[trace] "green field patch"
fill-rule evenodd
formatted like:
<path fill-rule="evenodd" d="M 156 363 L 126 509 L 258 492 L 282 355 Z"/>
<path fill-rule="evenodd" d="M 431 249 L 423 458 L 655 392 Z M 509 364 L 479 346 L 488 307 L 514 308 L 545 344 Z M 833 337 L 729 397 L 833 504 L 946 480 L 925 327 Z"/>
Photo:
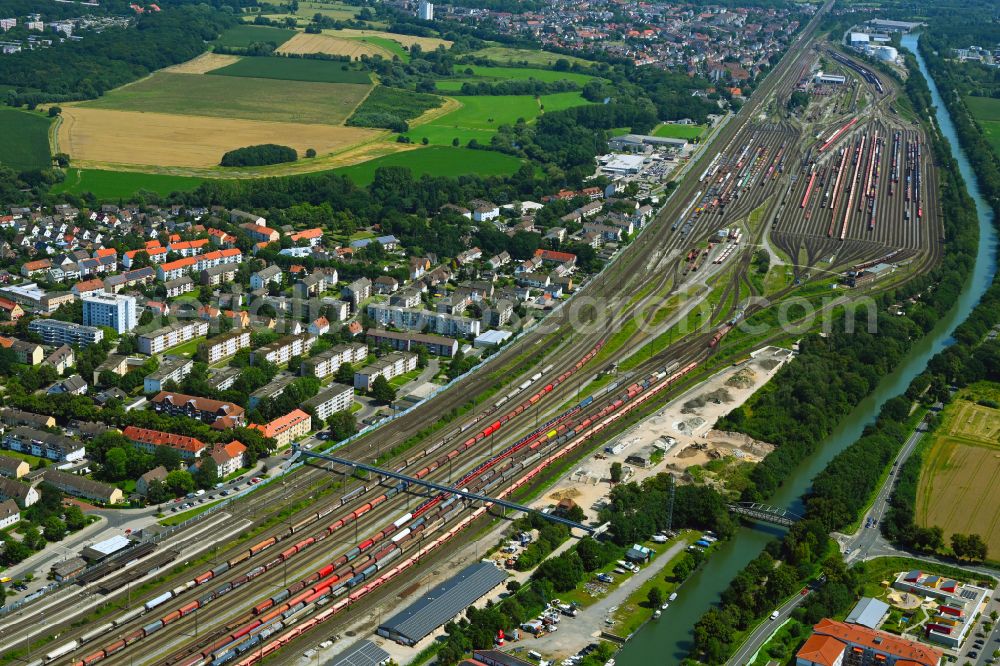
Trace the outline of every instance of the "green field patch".
<path fill-rule="evenodd" d="M 97 99 L 81 103 L 85 107 L 130 111 L 278 121 L 282 122 L 340 125 L 367 94 L 370 86 L 350 83 L 322 83 L 236 76 L 203 76 L 158 72 L 150 77 L 112 91 Z"/>
<path fill-rule="evenodd" d="M 967 96 L 966 103 L 971 113 L 979 120 L 1000 121 L 1000 99 L 983 97 Z"/>
<path fill-rule="evenodd" d="M 473 139 L 482 144 L 488 144 L 500 125 L 516 123 L 520 117 L 529 122 L 535 120 L 542 111 L 542 105 L 548 112 L 588 103 L 577 91 L 542 96 L 540 101 L 529 95 L 491 96 L 462 96 L 457 99 L 463 106 L 429 123 L 412 129 L 406 135 L 417 143 L 426 137 L 431 145 L 450 145 L 456 137 L 464 145 Z"/>
<path fill-rule="evenodd" d="M 247 47 L 256 42 L 271 42 L 277 47 L 283 44 L 297 34 L 297 30 L 276 27 L 241 24 L 225 30 L 214 43 L 221 46 L 232 47 Z"/>
<path fill-rule="evenodd" d="M 982 129 L 983 134 L 991 146 L 995 154 L 1000 156 L 1000 121 L 990 121 L 980 120 L 979 123 Z"/>
<path fill-rule="evenodd" d="M 7 108 L 0 110 L 0 133 L 3 137 L 3 148 L 0 152 L 0 163 L 19 171 L 48 168 L 51 163 L 48 138 L 48 131 L 51 120 L 42 114 Z"/>
<path fill-rule="evenodd" d="M 521 49 L 498 46 L 491 46 L 474 52 L 475 56 L 488 58 L 502 64 L 509 63 L 525 63 L 529 65 L 552 66 L 560 59 L 565 60 L 572 64 L 578 64 L 589 67 L 595 63 L 579 57 L 559 54 L 540 50 Z"/>
<path fill-rule="evenodd" d="M 472 75 L 480 80 L 524 80 L 533 79 L 544 82 L 562 81 L 567 80 L 584 85 L 596 77 L 576 72 L 531 68 L 492 66 L 482 66 L 474 65 L 470 66 L 456 65 L 455 74 L 467 74 L 467 70 L 472 69 Z"/>
<path fill-rule="evenodd" d="M 70 168 L 66 174 L 66 180 L 53 186 L 51 192 L 55 194 L 65 193 L 80 195 L 86 192 L 92 192 L 99 200 L 131 199 L 138 191 L 150 191 L 165 197 L 174 192 L 182 192 L 194 190 L 203 182 L 202 178 L 131 172 L 118 172 L 102 170 Z"/>
<path fill-rule="evenodd" d="M 329 83 L 371 84 L 369 73 L 355 69 L 349 64 L 342 62 L 314 59 L 279 57 L 245 57 L 232 64 L 208 72 L 208 74 L 215 75 Z"/>
<path fill-rule="evenodd" d="M 541 96 L 541 110 L 549 112 L 567 109 L 572 107 L 590 104 L 579 92 L 564 92 L 551 94 Z"/>
<path fill-rule="evenodd" d="M 298 5 L 296 14 L 301 17 L 306 18 L 311 20 L 317 13 L 334 20 L 347 21 L 355 18 L 358 11 L 358 7 L 354 7 L 341 2 L 303 2 Z"/>
<path fill-rule="evenodd" d="M 410 57 L 409 52 L 397 41 L 384 37 L 369 35 L 345 38 L 355 41 L 359 41 L 367 43 L 383 48 L 404 61 L 409 61 Z"/>
<path fill-rule="evenodd" d="M 388 155 L 356 165 L 339 168 L 332 171 L 349 177 L 362 187 L 372 182 L 376 168 L 387 166 L 400 166 L 410 168 L 415 179 L 427 174 L 435 176 L 452 177 L 471 174 L 490 175 L 508 175 L 514 173 L 521 166 L 521 161 L 512 156 L 492 151 L 477 151 L 473 154 L 469 149 L 437 146 Z"/>
<path fill-rule="evenodd" d="M 699 137 L 705 130 L 707 126 L 703 125 L 685 125 L 673 123 L 662 123 L 655 128 L 652 133 L 653 136 L 668 138 L 673 138 L 694 139 Z"/>

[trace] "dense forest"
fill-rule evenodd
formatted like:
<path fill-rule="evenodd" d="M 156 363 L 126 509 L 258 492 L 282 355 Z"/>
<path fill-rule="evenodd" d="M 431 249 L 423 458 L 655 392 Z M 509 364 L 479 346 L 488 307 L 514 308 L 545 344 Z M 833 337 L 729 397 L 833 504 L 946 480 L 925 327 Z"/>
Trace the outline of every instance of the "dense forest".
<path fill-rule="evenodd" d="M 162 12 L 145 14 L 137 17 L 135 27 L 107 30 L 99 34 L 78 33 L 84 38 L 79 41 L 67 41 L 47 49 L 30 50 L 0 58 L 0 84 L 17 89 L 8 94 L 8 103 L 15 105 L 93 98 L 110 89 L 141 77 L 152 71 L 191 59 L 205 50 L 207 41 L 215 39 L 222 30 L 236 22 L 232 13 L 219 11 L 201 3 L 174 7 L 165 6 Z"/>
<path fill-rule="evenodd" d="M 261 144 L 236 149 L 226 152 L 220 161 L 220 165 L 224 167 L 235 167 L 258 166 L 290 162 L 294 162 L 299 158 L 295 149 L 287 146 L 275 144 Z"/>

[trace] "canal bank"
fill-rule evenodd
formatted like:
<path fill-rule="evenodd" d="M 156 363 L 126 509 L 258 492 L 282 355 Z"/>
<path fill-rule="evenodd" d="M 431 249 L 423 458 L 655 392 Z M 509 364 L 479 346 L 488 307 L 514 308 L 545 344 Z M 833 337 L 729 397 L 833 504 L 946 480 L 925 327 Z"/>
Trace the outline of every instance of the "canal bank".
<path fill-rule="evenodd" d="M 974 268 L 963 292 L 953 308 L 940 320 L 933 330 L 913 347 L 895 371 L 883 378 L 873 393 L 866 398 L 840 423 L 814 455 L 804 460 L 781 488 L 769 500 L 769 504 L 801 510 L 801 498 L 808 490 L 814 477 L 839 453 L 859 438 L 865 426 L 873 422 L 881 406 L 888 400 L 902 393 L 936 353 L 951 344 L 953 331 L 969 314 L 991 283 L 996 269 L 997 233 L 993 226 L 992 213 L 981 194 L 969 161 L 960 147 L 954 126 L 938 90 L 917 50 L 915 34 L 903 38 L 903 46 L 915 54 L 921 71 L 929 85 L 940 131 L 947 140 L 976 207 L 980 240 Z M 691 649 L 693 628 L 698 619 L 713 605 L 719 602 L 721 594 L 739 571 L 763 550 L 768 541 L 782 533 L 780 529 L 767 526 L 741 527 L 732 539 L 721 546 L 702 568 L 687 581 L 685 587 L 689 592 L 671 605 L 671 621 L 647 625 L 630 640 L 615 659 L 620 666 L 643 666 L 650 663 L 678 665 Z"/>

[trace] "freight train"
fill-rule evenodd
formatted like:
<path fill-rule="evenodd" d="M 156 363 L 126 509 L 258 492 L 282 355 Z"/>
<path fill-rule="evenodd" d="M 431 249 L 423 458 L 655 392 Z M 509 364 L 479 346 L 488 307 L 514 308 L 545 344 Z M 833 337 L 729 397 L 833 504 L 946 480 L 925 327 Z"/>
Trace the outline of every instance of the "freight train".
<path fill-rule="evenodd" d="M 296 554 L 357 520 L 407 487 L 407 483 L 402 481 L 387 489 L 380 495 L 330 524 L 317 536 L 304 539 L 283 551 L 272 560 L 217 588 L 152 622 L 130 632 L 124 636 L 122 645 L 118 646 L 119 640 L 77 663 L 89 666 L 129 644 L 154 633 L 170 623 L 228 593 L 287 560 Z M 73 650 L 95 637 L 125 624 L 195 587 L 204 585 L 238 565 L 266 550 L 333 512 L 337 507 L 332 504 L 307 516 L 282 531 L 247 548 L 225 562 L 150 600 L 142 606 L 95 630 L 87 640 L 73 641 L 57 648 L 53 653 L 60 653 L 41 663 L 48 663 Z M 414 476 L 422 478 L 492 434 L 572 376 L 598 353 L 604 343 L 603 338 L 570 369 L 534 394 L 523 403 L 463 442 L 448 453 L 420 469 Z M 353 586 L 388 562 L 387 553 L 378 552 L 375 557 L 370 557 L 351 567 Z M 342 566 L 356 558 L 392 531 L 382 530 L 376 537 L 364 542 L 333 564 Z M 443 440 L 411 457 L 401 470 L 441 447 Z M 340 506 L 377 485 L 354 490 L 341 498 Z M 564 418 L 590 403 L 585 401 L 559 418 Z M 541 372 L 531 378 L 531 384 L 541 378 Z M 397 539 L 392 545 L 398 545 L 402 539 Z M 409 536 L 418 533 L 410 529 Z"/>

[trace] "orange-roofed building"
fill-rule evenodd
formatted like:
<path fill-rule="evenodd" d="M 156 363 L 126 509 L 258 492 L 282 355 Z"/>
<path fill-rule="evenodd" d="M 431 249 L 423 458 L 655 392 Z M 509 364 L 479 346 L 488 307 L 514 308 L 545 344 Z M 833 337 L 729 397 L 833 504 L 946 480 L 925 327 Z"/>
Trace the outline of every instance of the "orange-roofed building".
<path fill-rule="evenodd" d="M 796 654 L 796 666 L 901 666 L 940 666 L 944 653 L 929 646 L 861 625 L 844 623 L 824 618 L 813 627 L 813 634 Z"/>
<path fill-rule="evenodd" d="M 196 266 L 197 260 L 193 257 L 186 257 L 174 261 L 161 264 L 157 268 L 157 276 L 159 280 L 164 281 L 177 279 L 184 276 Z"/>
<path fill-rule="evenodd" d="M 280 231 L 251 222 L 239 225 L 245 230 L 252 240 L 256 242 L 270 242 L 277 241 L 280 237 Z"/>
<path fill-rule="evenodd" d="M 17 322 L 24 314 L 24 312 L 19 304 L 9 299 L 0 297 L 0 320 Z"/>
<path fill-rule="evenodd" d="M 144 249 L 126 251 L 123 255 L 122 264 L 124 268 L 131 269 L 135 263 L 137 255 L 144 254 L 148 256 L 151 263 L 161 263 L 167 260 L 167 249 L 159 245 L 155 245 Z"/>
<path fill-rule="evenodd" d="M 575 254 L 558 251 L 539 248 L 535 251 L 534 256 L 540 259 L 544 262 L 562 264 L 569 262 L 574 266 L 577 258 Z"/>
<path fill-rule="evenodd" d="M 293 243 L 298 243 L 301 241 L 308 241 L 309 245 L 314 246 L 321 242 L 323 233 L 321 228 L 313 228 L 291 234 L 290 239 Z"/>
<path fill-rule="evenodd" d="M 194 256 L 200 254 L 209 243 L 209 238 L 196 240 L 171 242 L 168 247 L 168 251 L 176 252 L 180 254 L 184 257 Z"/>
<path fill-rule="evenodd" d="M 102 248 L 97 250 L 94 254 L 94 258 L 100 258 L 108 256 L 117 256 L 117 250 L 114 248 Z"/>
<path fill-rule="evenodd" d="M 220 479 L 235 472 L 244 466 L 246 447 L 240 442 L 235 440 L 225 445 L 216 445 L 210 454 L 217 466 Z"/>
<path fill-rule="evenodd" d="M 132 426 L 127 426 L 122 434 L 132 441 L 139 448 L 152 453 L 159 446 L 165 446 L 177 450 L 183 458 L 199 458 L 207 446 L 196 438 Z"/>
<path fill-rule="evenodd" d="M 287 414 L 277 418 L 266 425 L 252 424 L 248 427 L 258 430 L 266 437 L 274 438 L 278 446 L 282 447 L 308 434 L 311 429 L 311 416 L 298 408 Z"/>

